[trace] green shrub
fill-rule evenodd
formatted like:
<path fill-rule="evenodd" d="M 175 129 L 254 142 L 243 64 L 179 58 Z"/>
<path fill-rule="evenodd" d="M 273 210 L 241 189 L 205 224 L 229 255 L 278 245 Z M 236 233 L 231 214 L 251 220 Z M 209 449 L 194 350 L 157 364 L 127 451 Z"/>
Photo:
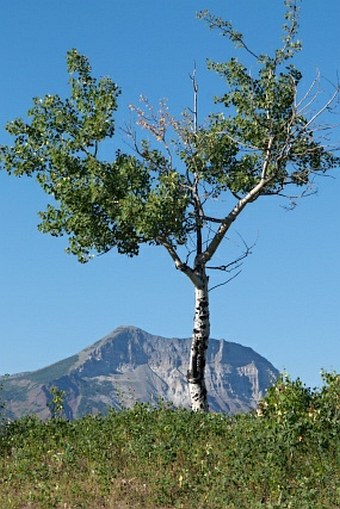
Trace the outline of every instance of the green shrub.
<path fill-rule="evenodd" d="M 61 508 L 73 509 L 105 507 L 105 509 L 172 508 L 191 509 L 194 503 L 198 509 L 336 509 L 340 506 L 340 486 L 339 413 L 340 384 L 338 375 L 324 374 L 324 387 L 319 390 L 311 390 L 305 387 L 300 380 L 293 381 L 286 377 L 279 380 L 261 403 L 257 412 L 232 417 L 220 414 L 203 414 L 161 406 L 155 409 L 141 403 L 131 409 L 120 411 L 111 410 L 107 416 L 87 416 L 76 421 L 54 418 L 45 422 L 31 416 L 7 424 L 0 440 L 0 499 L 5 509 L 19 509 L 28 505 L 34 509 Z"/>

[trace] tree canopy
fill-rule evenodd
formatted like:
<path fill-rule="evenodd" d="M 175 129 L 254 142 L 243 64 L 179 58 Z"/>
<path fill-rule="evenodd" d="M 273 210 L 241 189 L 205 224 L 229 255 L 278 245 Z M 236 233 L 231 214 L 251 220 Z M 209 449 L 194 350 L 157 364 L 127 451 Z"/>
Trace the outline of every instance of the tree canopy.
<path fill-rule="evenodd" d="M 258 71 L 253 75 L 236 57 L 225 63 L 209 62 L 209 68 L 221 75 L 226 84 L 226 93 L 217 99 L 222 112 L 210 116 L 204 124 L 194 128 L 192 119 L 188 113 L 180 120 L 173 119 L 165 107 L 156 114 L 148 109 L 135 108 L 141 126 L 154 136 L 155 145 L 144 139 L 136 153 L 117 152 L 113 161 L 104 161 L 99 156 L 100 143 L 116 134 L 114 116 L 120 89 L 110 78 L 94 78 L 87 58 L 74 49 L 67 53 L 67 66 L 70 77 L 70 96 L 65 100 L 55 94 L 36 99 L 28 114 L 30 122 L 18 119 L 8 124 L 7 129 L 15 138 L 14 147 L 2 147 L 2 156 L 6 170 L 19 176 L 35 174 L 39 183 L 54 199 L 41 215 L 41 231 L 55 235 L 68 234 L 70 243 L 69 251 L 77 255 L 82 262 L 87 261 L 93 252 L 103 253 L 115 247 L 122 253 L 136 255 L 141 243 L 162 244 L 172 249 L 187 242 L 190 235 L 207 227 L 211 238 L 211 227 L 219 223 L 221 232 L 227 228 L 235 213 L 233 209 L 225 211 L 222 218 L 211 218 L 206 211 L 211 197 L 218 198 L 223 193 L 231 193 L 240 208 L 242 201 L 251 202 L 261 195 L 280 194 L 292 186 L 308 188 L 315 176 L 337 166 L 339 159 L 316 138 L 314 129 L 318 114 L 307 116 L 310 94 L 298 100 L 297 91 L 302 75 L 290 61 L 302 45 L 296 39 L 298 26 L 296 2 L 288 1 L 282 48 L 275 51 L 274 55 L 257 55 L 249 49 L 240 33 L 235 31 L 230 23 L 205 12 L 198 13 L 210 25 L 254 57 Z M 205 259 L 211 258 L 218 236 L 205 245 Z"/>

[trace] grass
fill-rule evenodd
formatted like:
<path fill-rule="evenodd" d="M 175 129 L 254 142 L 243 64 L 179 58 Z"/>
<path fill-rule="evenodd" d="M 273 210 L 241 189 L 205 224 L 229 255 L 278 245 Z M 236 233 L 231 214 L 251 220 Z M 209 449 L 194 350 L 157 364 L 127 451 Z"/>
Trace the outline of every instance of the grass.
<path fill-rule="evenodd" d="M 328 375 L 328 379 L 322 391 L 312 391 L 304 387 L 300 381 L 281 380 L 268 394 L 267 398 L 261 403 L 259 412 L 231 417 L 220 414 L 197 414 L 164 406 L 153 408 L 140 404 L 131 409 L 118 412 L 111 410 L 107 416 L 89 416 L 70 422 L 57 416 L 43 423 L 32 416 L 4 425 L 0 438 L 0 509 L 161 509 L 302 509 L 338 509 L 340 505 L 340 376 Z"/>

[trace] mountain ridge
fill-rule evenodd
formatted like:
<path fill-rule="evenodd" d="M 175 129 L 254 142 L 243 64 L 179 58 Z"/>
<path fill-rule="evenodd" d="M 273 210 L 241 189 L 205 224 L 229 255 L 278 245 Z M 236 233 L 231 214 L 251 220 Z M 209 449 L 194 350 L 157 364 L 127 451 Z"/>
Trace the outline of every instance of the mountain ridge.
<path fill-rule="evenodd" d="M 128 407 L 139 401 L 155 404 L 161 399 L 168 401 L 177 406 L 190 407 L 186 378 L 186 372 L 190 349 L 190 338 L 167 338 L 150 334 L 135 326 L 120 326 L 78 353 L 36 371 L 14 374 L 4 380 L 3 398 L 6 405 L 6 410 L 8 418 L 17 418 L 32 412 L 43 419 L 49 416 L 48 404 L 51 398 L 50 390 L 53 385 L 65 391 L 65 412 L 68 419 L 77 418 L 88 413 L 107 412 L 109 407 L 119 408 Z M 265 391 L 277 378 L 278 372 L 271 363 L 251 348 L 231 341 L 211 339 L 207 355 L 206 378 L 211 410 L 232 413 L 248 411 L 256 407 L 258 400 L 264 395 Z"/>

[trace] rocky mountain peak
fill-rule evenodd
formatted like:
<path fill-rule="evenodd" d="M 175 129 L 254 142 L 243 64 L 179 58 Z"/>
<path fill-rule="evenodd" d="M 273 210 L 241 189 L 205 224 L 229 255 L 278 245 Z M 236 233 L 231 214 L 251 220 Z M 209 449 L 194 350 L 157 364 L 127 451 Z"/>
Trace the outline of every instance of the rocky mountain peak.
<path fill-rule="evenodd" d="M 190 349 L 190 339 L 166 338 L 150 334 L 136 327 L 122 326 L 74 356 L 37 371 L 12 376 L 6 381 L 4 394 L 8 415 L 14 418 L 29 413 L 34 413 L 43 418 L 48 417 L 49 413 L 47 406 L 50 388 L 55 385 L 66 392 L 66 411 L 69 418 L 79 417 L 87 413 L 106 412 L 109 407 L 119 408 L 128 407 L 139 401 L 155 404 L 161 399 L 182 407 L 190 407 L 186 378 L 186 372 Z M 206 380 L 211 410 L 233 413 L 254 409 L 268 387 L 278 377 L 278 371 L 264 358 L 251 349 L 228 341 L 211 339 L 208 352 L 206 372 Z"/>

